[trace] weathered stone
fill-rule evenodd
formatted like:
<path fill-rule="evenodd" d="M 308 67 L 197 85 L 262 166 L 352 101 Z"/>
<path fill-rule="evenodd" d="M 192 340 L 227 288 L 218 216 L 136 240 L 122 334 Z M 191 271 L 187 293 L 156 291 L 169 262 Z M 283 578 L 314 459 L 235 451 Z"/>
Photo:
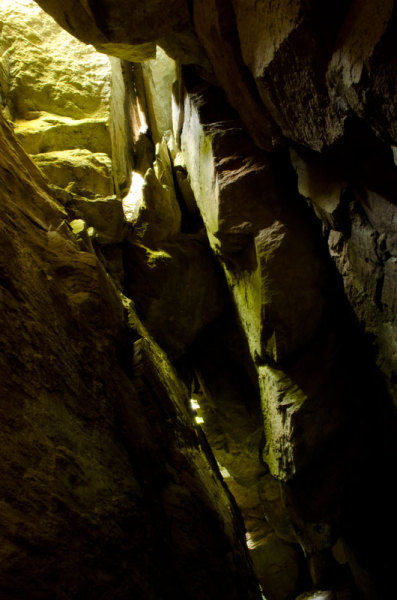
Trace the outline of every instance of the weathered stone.
<path fill-rule="evenodd" d="M 217 78 L 226 92 L 229 102 L 235 107 L 248 129 L 252 137 L 259 147 L 269 151 L 279 149 L 282 144 L 279 128 L 261 102 L 257 91 L 248 71 L 244 67 L 237 35 L 235 28 L 235 17 L 231 3 L 227 0 L 196 0 L 194 4 L 194 23 L 200 39 L 207 52 L 214 69 Z"/>
<path fill-rule="evenodd" d="M 84 149 L 76 149 L 74 150 L 64 150 L 48 152 L 34 155 L 33 157 L 36 164 L 46 176 L 50 182 L 62 188 L 67 188 L 72 191 L 83 196 L 108 196 L 113 194 L 113 181 L 111 175 L 111 161 L 106 153 L 93 153 Z"/>
<path fill-rule="evenodd" d="M 156 56 L 155 60 L 149 60 L 142 64 L 145 84 L 146 98 L 147 103 L 152 136 L 154 143 L 161 142 L 164 132 L 172 130 L 172 87 L 177 78 L 177 69 L 175 61 L 168 57 L 160 47 L 157 47 Z"/>
<path fill-rule="evenodd" d="M 114 197 L 100 198 L 96 199 L 82 198 L 73 194 L 67 204 L 68 212 L 78 219 L 84 219 L 88 226 L 95 229 L 94 239 L 99 245 L 108 244 L 120 244 L 124 238 L 124 216 L 121 201 Z"/>
<path fill-rule="evenodd" d="M 165 139 L 161 144 L 157 145 L 156 159 L 153 168 L 149 168 L 143 179 L 138 173 L 134 171 L 130 192 L 123 200 L 124 210 L 127 220 L 132 222 L 134 229 L 133 238 L 145 245 L 155 248 L 161 241 L 175 237 L 180 232 L 181 224 L 181 213 L 175 193 L 171 163 Z"/>
<path fill-rule="evenodd" d="M 233 0 L 236 23 L 243 58 L 254 78 L 261 98 L 265 106 L 286 137 L 319 150 L 341 137 L 343 133 L 343 125 L 329 99 L 324 80 L 330 54 L 332 52 L 338 26 L 346 9 L 343 2 L 322 4 L 321 11 L 315 2 L 302 3 L 298 0 L 282 0 L 275 3 L 271 0 L 264 0 L 260 2 Z M 332 12 L 332 18 L 324 19 L 324 15 Z"/>
<path fill-rule="evenodd" d="M 100 6 L 86 4 L 84 0 L 66 3 L 61 7 L 56 0 L 39 0 L 38 4 L 52 16 L 61 26 L 84 42 L 92 44 L 102 51 L 135 62 L 146 60 L 155 55 L 155 41 L 161 46 L 174 58 L 187 62 L 207 63 L 205 55 L 198 42 L 190 21 L 189 7 L 186 0 L 174 0 L 166 4 L 161 0 L 151 0 L 143 5 L 139 3 L 132 4 L 126 1 L 103 0 Z"/>
<path fill-rule="evenodd" d="M 151 340 L 135 316 L 130 302 L 123 303 L 94 254 L 80 250 L 60 226 L 65 215 L 48 194 L 48 190 L 36 167 L 23 152 L 0 115 L 1 136 L 0 169 L 1 184 L 0 289 L 1 312 L 9 326 L 1 334 L 1 399 L 2 455 L 0 484 L 2 501 L 0 512 L 2 543 L 0 595 L 5 599 L 12 595 L 37 599 L 85 596 L 89 600 L 102 596 L 112 599 L 137 595 L 142 599 L 225 597 L 237 600 L 260 599 L 242 539 L 242 526 L 226 491 L 218 479 L 200 445 L 187 410 L 187 394 L 164 354 Z"/>
<path fill-rule="evenodd" d="M 15 133 L 23 148 L 30 154 L 36 154 L 59 150 L 67 150 L 81 148 L 96 152 L 111 154 L 110 141 L 107 118 L 99 118 L 75 119 L 41 112 L 38 118 L 27 120 L 18 119 L 15 123 Z"/>
<path fill-rule="evenodd" d="M 170 154 L 177 163 L 173 176 L 179 184 L 182 219 L 172 210 L 153 210 L 142 220 L 141 235 L 147 244 L 154 214 L 152 247 L 146 248 L 129 237 L 125 245 L 95 246 L 103 264 L 121 290 L 125 261 L 127 286 L 138 298 L 142 315 L 147 310 L 171 355 L 181 357 L 191 342 L 186 333 L 192 322 L 197 335 L 210 302 L 216 303 L 211 276 L 195 307 L 179 280 L 201 289 L 209 262 L 196 258 L 209 251 L 203 239 L 200 251 L 192 250 L 196 238 L 179 232 L 198 232 L 201 220 L 187 221 L 183 197 L 191 215 L 197 209 L 188 186 L 190 178 L 214 251 L 222 262 L 251 349 L 251 361 L 244 352 L 212 378 L 218 383 L 210 397 L 208 428 L 230 472 L 226 477 L 242 508 L 252 540 L 265 542 L 267 522 L 286 543 L 297 538 L 308 559 L 313 586 L 301 579 L 296 594 L 312 587 L 329 591 L 307 593 L 340 598 L 392 598 L 395 593 L 395 495 L 391 473 L 395 472 L 395 422 L 389 397 L 396 394 L 396 173 L 396 12 L 391 1 L 316 2 L 232 0 L 129 3 L 47 0 L 62 21 L 83 39 L 131 60 L 144 60 L 153 53 L 155 40 L 174 58 L 202 65 L 189 70 L 221 86 L 258 144 L 274 151 L 273 141 L 282 130 L 298 175 L 296 182 L 286 153 L 265 155 L 251 144 L 235 114 L 224 104 L 217 110 L 218 91 L 206 96 L 186 83 L 188 99 L 180 79 L 174 89 L 174 141 L 169 140 Z M 15 549 L 3 586 L 18 571 L 18 588 L 0 589 L 0 595 L 37 598 L 57 597 L 58 591 L 44 586 L 43 569 L 60 582 L 62 597 L 127 597 L 132 592 L 142 598 L 247 598 L 246 587 L 228 579 L 223 558 L 236 543 L 232 535 L 226 543 L 213 507 L 228 515 L 229 504 L 194 500 L 201 485 L 179 454 L 181 447 L 190 464 L 197 447 L 165 398 L 172 396 L 185 413 L 175 391 L 179 385 L 129 308 L 130 328 L 126 330 L 109 278 L 104 275 L 92 252 L 78 250 L 61 206 L 48 204 L 48 188 L 4 128 L 12 153 L 0 155 L 7 233 L 2 239 L 1 300 L 7 299 L 7 325 L 2 336 L 6 399 L 13 397 L 12 409 L 5 411 L 7 442 L 1 482 L 9 488 L 1 497 L 22 511 L 16 520 L 7 507 L 5 522 L 13 528 L 2 547 Z M 124 87 L 114 100 L 115 189 L 120 198 L 129 190 L 132 161 L 135 169 L 131 191 L 139 194 L 144 175 L 152 165 L 154 153 L 140 65 L 124 64 Z M 244 372 L 261 385 L 266 440 L 245 412 L 244 395 L 230 388 Z M 17 105 L 9 100 L 15 66 L 6 47 L 0 65 L 1 101 L 8 118 L 14 118 Z M 181 315 L 181 330 L 161 322 L 161 310 L 173 317 L 182 305 L 191 312 Z M 33 97 L 17 99 L 32 122 L 40 117 Z M 190 23 L 191 15 L 214 68 L 214 77 Z M 343 540 L 344 556 L 337 564 L 331 554 L 337 540 Z M 78 114 L 78 121 L 94 119 L 95 102 L 84 99 L 90 114 Z M 76 196 L 58 188 L 57 197 L 66 207 Z M 273 564 L 268 545 L 256 570 Z M 157 171 L 153 189 L 172 186 Z M 134 489 L 144 490 L 145 506 L 134 504 Z M 216 477 L 200 461 L 199 480 Z M 118 532 L 130 530 L 140 542 L 135 546 Z M 180 483 L 188 481 L 194 496 L 180 492 Z M 56 105 L 75 110 L 68 95 Z M 42 135 L 27 142 L 41 151 Z M 177 156 L 181 135 L 187 161 Z M 177 361 L 182 373 L 198 366 Z M 280 593 L 284 582 L 274 578 L 274 594 Z M 189 104 L 199 105 L 201 127 Z M 107 493 L 118 495 L 119 514 Z M 36 75 L 42 93 L 44 68 Z M 297 561 L 287 562 L 293 579 Z M 52 229 L 40 243 L 50 217 Z M 165 498 L 167 527 L 161 525 Z M 215 484 L 210 495 L 224 497 Z M 74 506 L 60 523 L 64 507 Z M 161 444 L 151 452 L 153 435 Z M 196 268 L 193 285 L 186 274 Z M 31 549 L 17 560 L 22 547 Z M 55 131 L 45 133 L 53 144 Z M 154 567 L 159 584 L 150 578 Z M 23 403 L 23 420 L 16 412 Z M 51 85 L 60 83 L 59 71 Z"/>
<path fill-rule="evenodd" d="M 133 134 L 130 110 L 130 106 L 134 101 L 134 91 L 130 81 L 131 75 L 131 66 L 113 57 L 110 60 L 112 78 L 111 79 L 110 125 L 111 152 L 112 160 L 112 170 L 115 186 L 115 193 L 120 199 L 127 194 L 131 184 L 131 176 L 133 165 Z"/>
<path fill-rule="evenodd" d="M 76 40 L 61 28 L 33 2 L 18 0 L 12 6 L 8 5 L 2 9 L 1 60 L 7 67 L 8 90 L 6 96 L 10 112 L 13 117 L 29 118 L 30 114 L 38 117 L 37 110 L 76 119 L 108 117 L 108 109 L 105 103 L 109 101 L 110 91 L 110 72 L 108 58 Z"/>
<path fill-rule="evenodd" d="M 250 348 L 253 359 L 268 357 L 280 361 L 306 343 L 314 333 L 322 318 L 324 306 L 324 297 L 321 290 L 322 269 L 311 235 L 295 207 L 287 208 L 284 189 L 278 183 L 267 156 L 252 145 L 238 122 L 224 120 L 217 124 L 216 115 L 222 110 L 213 92 L 194 88 L 186 94 L 182 135 L 182 148 L 193 190 L 205 224 L 212 247 L 220 255 L 225 271 Z M 211 107 L 211 114 L 206 114 L 208 103 Z"/>
<path fill-rule="evenodd" d="M 153 334 L 160 345 L 172 356 L 179 356 L 185 352 L 202 329 L 219 315 L 223 308 L 225 297 L 224 282 L 206 244 L 206 239 L 204 235 L 191 236 L 183 235 L 170 240 L 163 241 L 154 249 L 133 243 L 127 245 L 125 252 L 125 261 L 128 266 L 125 275 L 125 282 L 128 295 L 134 299 L 137 309 L 149 331 Z"/>
<path fill-rule="evenodd" d="M 393 13 L 394 5 L 393 0 L 382 0 L 375 5 L 369 0 L 356 0 L 351 5 L 336 40 L 334 52 L 330 61 L 327 73 L 327 81 L 333 103 L 347 111 L 351 110 L 366 120 L 387 143 L 394 143 L 397 138 L 395 101 L 396 91 L 395 70 L 397 62 L 397 54 L 394 44 L 396 32 L 396 17 Z"/>

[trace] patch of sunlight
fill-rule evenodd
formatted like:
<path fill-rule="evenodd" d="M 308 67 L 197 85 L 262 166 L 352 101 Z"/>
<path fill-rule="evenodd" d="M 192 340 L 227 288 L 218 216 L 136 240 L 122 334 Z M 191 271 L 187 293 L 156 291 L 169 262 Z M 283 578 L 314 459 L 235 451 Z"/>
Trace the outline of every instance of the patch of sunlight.
<path fill-rule="evenodd" d="M 196 416 L 195 419 L 196 424 L 198 424 L 199 425 L 204 423 L 204 419 L 202 417 L 198 416 Z"/>
<path fill-rule="evenodd" d="M 194 410 L 198 410 L 200 407 L 200 406 L 197 400 L 193 398 L 191 398 L 190 401 L 191 408 Z"/>
<path fill-rule="evenodd" d="M 224 479 L 231 478 L 231 476 L 228 470 L 223 466 L 218 463 L 218 466 L 221 474 Z"/>
<path fill-rule="evenodd" d="M 41 9 L 36 3 L 31 0 L 0 0 L 0 8 L 5 10 L 9 9 L 13 9 L 17 7 L 21 10 L 26 10 L 24 11 L 30 13 L 34 12 L 38 13 Z"/>
<path fill-rule="evenodd" d="M 122 200 L 122 204 L 125 217 L 127 221 L 132 221 L 136 219 L 138 215 L 138 213 L 143 201 L 142 189 L 144 185 L 144 179 L 141 174 L 137 172 L 133 172 L 132 175 L 131 185 L 128 193 Z"/>
<path fill-rule="evenodd" d="M 247 531 L 245 535 L 246 537 L 246 541 L 248 549 L 252 550 L 253 549 L 257 546 L 256 545 L 250 533 L 248 532 Z"/>
<path fill-rule="evenodd" d="M 140 123 L 139 130 L 139 134 L 146 134 L 148 130 L 148 125 L 145 113 L 141 106 L 140 101 L 138 96 L 136 100 L 138 115 Z"/>

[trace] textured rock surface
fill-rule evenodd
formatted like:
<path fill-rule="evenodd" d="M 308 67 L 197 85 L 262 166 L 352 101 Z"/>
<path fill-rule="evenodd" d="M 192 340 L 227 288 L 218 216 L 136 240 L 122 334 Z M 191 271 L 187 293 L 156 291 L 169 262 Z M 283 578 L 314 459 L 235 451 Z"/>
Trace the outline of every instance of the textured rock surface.
<path fill-rule="evenodd" d="M 166 4 L 160 0 L 151 0 L 143 5 L 139 3 L 132 4 L 126 1 L 103 0 L 100 5 L 88 4 L 83 0 L 60 6 L 56 0 L 40 0 L 39 5 L 55 18 L 60 25 L 84 42 L 94 44 L 99 50 L 131 61 L 140 62 L 155 54 L 154 41 L 174 57 L 189 62 L 205 62 L 205 54 L 199 44 L 191 24 L 189 4 L 186 0 L 173 0 Z"/>
<path fill-rule="evenodd" d="M 33 598 L 125 598 L 133 595 L 142 598 L 258 598 L 241 539 L 241 526 L 225 489 L 218 480 L 191 424 L 185 391 L 161 350 L 149 339 L 130 307 L 128 324 L 122 302 L 94 254 L 80 251 L 71 237 L 64 236 L 61 224 L 65 214 L 51 199 L 43 179 L 16 142 L 8 126 L 1 120 L 1 171 L 2 182 L 1 225 L 1 312 L 8 325 L 1 338 L 1 416 L 2 420 L 1 531 L 1 597 L 5 599 L 17 596 Z"/>
<path fill-rule="evenodd" d="M 175 62 L 164 53 L 159 46 L 157 47 L 156 60 L 150 60 L 143 63 L 143 67 L 145 83 L 146 100 L 148 105 L 148 115 L 152 130 L 152 138 L 155 143 L 161 142 L 164 133 L 168 130 L 172 131 L 172 98 L 170 91 L 177 79 L 177 67 Z"/>
<path fill-rule="evenodd" d="M 131 295 L 148 327 L 175 360 L 179 375 L 203 400 L 199 414 L 219 462 L 244 515 L 255 566 L 268 600 L 289 600 L 297 596 L 389 600 L 395 593 L 396 498 L 392 483 L 396 465 L 395 423 L 396 379 L 395 308 L 397 304 L 395 231 L 396 163 L 396 11 L 392 0 L 343 2 L 223 0 L 131 3 L 106 0 L 99 2 L 41 0 L 41 4 L 78 37 L 119 56 L 141 61 L 153 56 L 155 40 L 171 57 L 197 66 L 177 68 L 178 80 L 173 90 L 173 137 L 153 170 L 154 145 L 169 122 L 169 102 L 164 112 L 155 109 L 149 80 L 159 66 L 119 65 L 113 107 L 113 149 L 116 157 L 116 192 L 134 201 L 147 197 L 128 225 L 122 225 L 119 209 L 115 216 L 112 243 L 99 247 L 89 219 L 104 227 L 99 214 L 84 214 L 75 193 L 55 190 L 65 206 L 71 206 L 72 230 L 65 222 L 57 233 L 88 252 L 90 266 L 96 252 L 119 288 Z M 88 300 L 83 329 L 89 338 L 90 319 L 99 318 L 98 345 L 106 349 L 94 362 L 113 357 L 115 344 L 99 307 Z M 155 356 L 137 344 L 134 365 L 146 363 L 151 383 L 165 400 L 153 372 Z M 196 524 L 203 527 L 203 538 L 187 535 L 175 540 L 190 550 L 181 570 L 192 561 L 191 546 L 207 538 L 208 516 Z M 213 251 L 225 274 L 236 313 L 230 309 L 220 275 L 207 245 L 203 222 Z M 73 289 L 74 316 L 85 304 L 86 282 Z M 103 376 L 118 397 L 120 383 L 106 359 Z M 3 60 L 0 74 L 4 100 L 9 90 L 9 62 Z M 157 418 L 156 432 L 176 425 L 162 403 L 163 417 Z M 196 597 L 230 596 L 230 587 L 221 591 L 215 586 Z M 155 461 L 151 491 L 163 468 Z M 76 342 L 78 357 L 94 356 Z M 152 403 L 140 396 L 151 416 L 157 415 Z M 62 288 L 66 270 L 53 276 Z M 227 336 L 218 326 L 228 314 Z M 172 568 L 159 571 L 168 583 Z M 48 204 L 35 197 L 40 213 Z M 162 81 L 170 88 L 172 75 Z M 175 472 L 185 471 L 177 461 Z"/>
<path fill-rule="evenodd" d="M 72 118 L 99 117 L 105 118 L 109 115 L 107 105 L 110 95 L 109 61 L 105 55 L 100 56 L 92 49 L 79 42 L 59 27 L 33 2 L 26 0 L 19 0 L 12 5 L 5 4 L 1 11 L 1 54 L 2 70 L 7 74 L 7 90 L 2 90 L 2 101 L 7 107 L 12 118 L 34 116 L 39 111 Z"/>
<path fill-rule="evenodd" d="M 73 150 L 62 150 L 43 153 L 35 155 L 34 160 L 42 172 L 46 175 L 50 182 L 59 187 L 64 188 L 72 187 L 73 190 L 82 195 L 85 193 L 101 196 L 106 196 L 111 194 L 113 190 L 113 183 L 111 175 L 111 162 L 107 154 L 99 153 L 93 153 L 87 150 L 81 149 Z"/>
<path fill-rule="evenodd" d="M 4 22 L 1 32 L 0 50 L 3 75 L 2 100 L 4 112 L 14 121 L 16 135 L 27 152 L 33 155 L 39 167 L 52 184 L 65 189 L 70 183 L 79 194 L 107 196 L 112 194 L 114 187 L 110 167 L 111 141 L 109 133 L 111 86 L 111 72 L 108 58 L 75 39 L 62 29 L 32 1 L 18 0 L 11 9 L 7 4 L 0 5 L 0 15 Z"/>

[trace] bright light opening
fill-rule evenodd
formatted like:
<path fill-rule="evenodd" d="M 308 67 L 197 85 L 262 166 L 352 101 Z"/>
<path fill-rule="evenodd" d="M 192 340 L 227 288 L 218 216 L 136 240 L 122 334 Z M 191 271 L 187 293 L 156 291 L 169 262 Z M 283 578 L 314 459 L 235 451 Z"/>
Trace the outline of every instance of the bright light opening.
<path fill-rule="evenodd" d="M 127 221 L 132 221 L 136 219 L 143 200 L 142 189 L 144 185 L 144 179 L 141 174 L 137 172 L 133 172 L 132 177 L 130 189 L 127 195 L 123 198 L 122 203 L 125 216 Z"/>
<path fill-rule="evenodd" d="M 193 398 L 190 399 L 191 408 L 194 410 L 198 410 L 200 407 L 200 406 L 197 400 Z"/>

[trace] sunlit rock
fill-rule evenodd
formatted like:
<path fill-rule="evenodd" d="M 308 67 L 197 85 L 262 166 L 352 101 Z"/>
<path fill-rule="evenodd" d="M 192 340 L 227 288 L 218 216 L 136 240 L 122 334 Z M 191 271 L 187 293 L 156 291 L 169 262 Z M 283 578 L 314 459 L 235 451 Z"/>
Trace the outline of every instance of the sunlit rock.
<path fill-rule="evenodd" d="M 15 122 L 15 133 L 22 146 L 30 154 L 37 154 L 61 149 L 65 150 L 83 148 L 90 151 L 111 154 L 109 133 L 107 119 L 103 118 L 97 118 L 75 119 L 47 113 L 41 111 L 39 117 L 27 120 L 19 119 Z"/>
<path fill-rule="evenodd" d="M 284 188 L 277 182 L 272 166 L 267 157 L 252 144 L 238 121 L 217 118 L 222 106 L 214 90 L 193 87 L 186 95 L 181 145 L 192 187 L 214 251 L 219 255 L 245 331 L 253 359 L 270 357 L 278 362 L 307 343 L 321 322 L 325 301 L 322 289 L 323 268 L 317 254 L 314 241 L 302 216 L 286 201 Z"/>
<path fill-rule="evenodd" d="M 72 191 L 81 195 L 96 196 L 96 195 L 105 196 L 113 195 L 113 182 L 111 174 L 111 161 L 108 155 L 103 153 L 93 153 L 84 149 L 75 149 L 73 150 L 61 150 L 43 153 L 34 155 L 34 161 L 50 182 L 62 188 L 67 188 Z"/>
<path fill-rule="evenodd" d="M 17 0 L 11 4 L 3 0 L 0 6 L 0 16 L 3 23 L 1 39 L 1 58 L 3 69 L 7 69 L 8 93 L 3 95 L 12 118 L 28 118 L 42 111 L 56 115 L 78 119 L 89 117 L 106 119 L 108 115 L 108 105 L 110 94 L 110 76 L 109 61 L 106 56 L 100 55 L 93 49 L 81 43 L 62 29 L 31 0 Z"/>
<path fill-rule="evenodd" d="M 168 131 L 172 130 L 172 87 L 177 77 L 177 69 L 175 61 L 168 57 L 160 47 L 157 46 L 156 59 L 147 61 L 143 65 L 143 72 L 145 84 L 146 96 L 153 140 L 155 143 L 160 142 L 164 133 Z"/>
<path fill-rule="evenodd" d="M 212 466 L 210 456 L 202 448 L 188 408 L 188 394 L 168 360 L 141 325 L 130 301 L 121 298 L 94 253 L 83 250 L 64 225 L 65 213 L 51 197 L 49 187 L 0 116 L 0 194 L 0 307 L 7 326 L 2 332 L 0 395 L 2 399 L 1 424 L 1 579 L 1 595 L 27 597 L 105 597 L 176 598 L 229 597 L 238 600 L 259 600 L 260 596 L 247 555 L 242 524 L 229 495 Z M 86 228 L 82 222 L 72 224 L 77 235 Z"/>

